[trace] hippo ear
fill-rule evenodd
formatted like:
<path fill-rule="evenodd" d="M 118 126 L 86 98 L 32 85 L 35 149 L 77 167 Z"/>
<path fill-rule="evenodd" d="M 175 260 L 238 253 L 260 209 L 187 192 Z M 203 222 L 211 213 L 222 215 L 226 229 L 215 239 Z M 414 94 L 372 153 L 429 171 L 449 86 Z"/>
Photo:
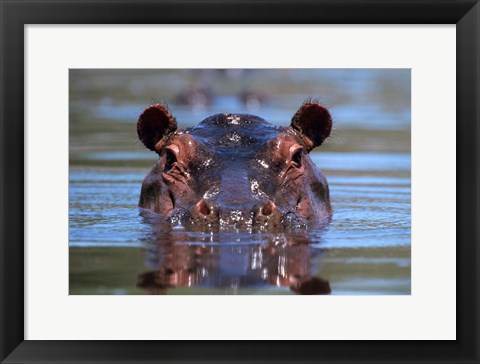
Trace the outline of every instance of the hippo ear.
<path fill-rule="evenodd" d="M 177 129 L 176 120 L 164 105 L 160 104 L 156 104 L 145 109 L 138 119 L 137 126 L 137 133 L 139 138 L 146 147 L 152 151 L 156 151 L 155 145 L 166 135 L 169 134 Z"/>
<path fill-rule="evenodd" d="M 291 127 L 301 134 L 299 135 L 306 145 L 309 151 L 322 144 L 325 139 L 330 135 L 332 124 L 332 119 L 328 110 L 322 105 L 316 102 L 311 102 L 309 101 L 304 103 L 292 118 Z"/>

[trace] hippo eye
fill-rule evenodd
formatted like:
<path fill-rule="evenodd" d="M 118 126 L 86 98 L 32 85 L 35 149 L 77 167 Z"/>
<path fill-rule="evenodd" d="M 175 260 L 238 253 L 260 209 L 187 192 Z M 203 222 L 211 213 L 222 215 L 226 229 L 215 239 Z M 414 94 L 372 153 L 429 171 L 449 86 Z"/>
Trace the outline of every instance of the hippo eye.
<path fill-rule="evenodd" d="M 175 154 L 172 150 L 168 149 L 166 149 L 165 156 L 165 162 L 164 171 L 166 172 L 170 171 L 173 167 L 177 160 Z"/>
<path fill-rule="evenodd" d="M 295 167 L 300 168 L 302 165 L 302 159 L 303 149 L 298 149 L 292 156 L 292 161 L 295 166 Z"/>

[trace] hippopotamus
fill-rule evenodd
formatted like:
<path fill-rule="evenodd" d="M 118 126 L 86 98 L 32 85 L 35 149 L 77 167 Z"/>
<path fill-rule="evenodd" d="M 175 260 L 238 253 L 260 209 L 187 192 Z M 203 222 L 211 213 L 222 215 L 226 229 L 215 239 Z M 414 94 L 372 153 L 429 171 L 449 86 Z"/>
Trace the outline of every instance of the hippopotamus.
<path fill-rule="evenodd" d="M 147 107 L 140 115 L 137 124 L 138 137 L 145 147 L 158 154 L 159 158 L 155 165 L 145 178 L 141 188 L 139 207 L 155 213 L 161 221 L 184 226 L 211 227 L 260 230 L 302 228 L 330 221 L 332 213 L 327 180 L 309 157 L 309 152 L 321 145 L 330 134 L 332 126 L 332 118 L 326 107 L 316 101 L 306 100 L 294 114 L 289 126 L 276 126 L 255 115 L 222 113 L 210 116 L 193 128 L 179 129 L 175 118 L 165 104 L 158 103 Z"/>

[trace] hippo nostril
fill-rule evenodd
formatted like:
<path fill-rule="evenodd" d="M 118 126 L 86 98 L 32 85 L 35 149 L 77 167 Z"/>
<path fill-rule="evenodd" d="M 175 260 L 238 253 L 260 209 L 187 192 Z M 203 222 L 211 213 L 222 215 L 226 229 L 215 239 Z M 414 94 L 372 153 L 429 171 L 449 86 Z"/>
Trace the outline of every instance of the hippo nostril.
<path fill-rule="evenodd" d="M 196 208 L 199 213 L 205 216 L 209 216 L 212 212 L 212 210 L 213 206 L 207 201 L 203 199 L 196 204 Z"/>
<path fill-rule="evenodd" d="M 275 204 L 271 201 L 267 201 L 261 208 L 260 210 L 261 212 L 264 216 L 268 216 L 272 215 L 276 208 Z"/>
<path fill-rule="evenodd" d="M 267 228 L 275 228 L 280 225 L 281 221 L 281 215 L 277 207 L 274 202 L 269 200 L 265 201 L 259 205 L 256 205 L 253 210 L 253 219 L 252 224 L 254 228 L 262 229 Z"/>

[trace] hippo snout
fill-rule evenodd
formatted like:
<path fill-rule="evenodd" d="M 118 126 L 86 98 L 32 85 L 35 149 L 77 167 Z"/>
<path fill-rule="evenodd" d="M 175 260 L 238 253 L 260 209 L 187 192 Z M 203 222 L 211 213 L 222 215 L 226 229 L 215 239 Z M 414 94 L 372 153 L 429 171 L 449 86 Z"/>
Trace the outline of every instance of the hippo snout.
<path fill-rule="evenodd" d="M 238 228 L 242 227 L 266 227 L 277 226 L 282 221 L 282 216 L 274 202 L 270 200 L 255 204 L 249 208 L 234 208 L 220 207 L 211 200 L 202 199 L 195 204 L 191 212 L 191 219 L 193 224 L 217 224 L 224 227 L 230 226 Z"/>

